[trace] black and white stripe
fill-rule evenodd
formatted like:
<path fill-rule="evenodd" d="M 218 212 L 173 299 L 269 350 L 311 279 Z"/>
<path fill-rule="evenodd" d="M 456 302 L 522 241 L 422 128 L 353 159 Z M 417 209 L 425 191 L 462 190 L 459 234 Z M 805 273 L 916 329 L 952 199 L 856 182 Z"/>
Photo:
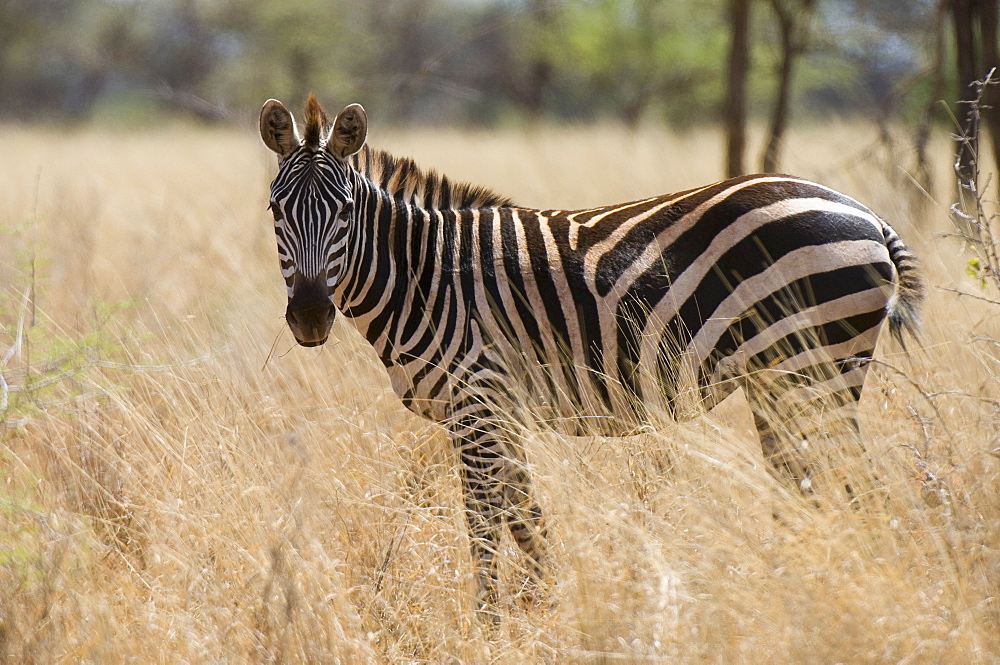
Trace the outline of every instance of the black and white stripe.
<path fill-rule="evenodd" d="M 693 393 L 709 408 L 740 386 L 747 391 L 766 456 L 803 487 L 810 469 L 793 444 L 818 426 L 856 428 L 855 409 L 883 321 L 888 317 L 891 330 L 914 329 L 923 287 L 914 258 L 883 219 L 849 197 L 809 181 L 782 175 L 747 176 L 676 194 L 581 211 L 525 209 L 482 190 L 458 185 L 366 147 L 339 128 L 341 116 L 329 127 L 321 110 L 306 108 L 328 141 L 299 141 L 290 113 L 273 100 L 262 111 L 263 140 L 282 157 L 271 191 L 284 275 L 294 300 L 296 284 L 326 274 L 325 296 L 373 345 L 406 407 L 449 428 L 461 457 L 473 551 L 486 605 L 495 599 L 494 553 L 505 521 L 524 552 L 533 576 L 542 574 L 544 529 L 518 442 L 520 428 L 542 426 L 574 434 L 624 435 L 674 416 L 679 395 Z M 287 140 L 268 127 L 291 126 Z"/>

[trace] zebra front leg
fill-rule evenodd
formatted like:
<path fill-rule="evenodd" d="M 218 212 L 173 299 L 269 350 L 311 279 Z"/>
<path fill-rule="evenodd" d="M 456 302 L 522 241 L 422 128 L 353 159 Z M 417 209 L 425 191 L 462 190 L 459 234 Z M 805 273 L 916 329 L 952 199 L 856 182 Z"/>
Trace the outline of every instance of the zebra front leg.
<path fill-rule="evenodd" d="M 506 426 L 485 409 L 474 406 L 454 422 L 450 430 L 459 451 L 472 556 L 476 574 L 478 610 L 490 616 L 492 621 L 498 621 L 498 580 L 496 556 L 505 519 L 515 541 L 525 556 L 528 569 L 527 579 L 519 595 L 526 599 L 532 599 L 539 582 L 544 577 L 544 528 L 540 509 L 531 497 L 531 481 L 516 439 Z"/>
<path fill-rule="evenodd" d="M 501 500 L 494 482 L 490 477 L 470 467 L 464 454 L 465 444 L 463 444 L 462 464 L 463 470 L 462 478 L 465 501 L 465 512 L 467 520 L 476 587 L 476 611 L 488 616 L 491 621 L 495 622 L 499 621 L 498 606 L 498 581 L 496 557 L 501 535 L 502 517 L 499 505 Z"/>
<path fill-rule="evenodd" d="M 499 480 L 504 497 L 505 517 L 512 536 L 524 555 L 527 574 L 518 595 L 522 599 L 528 602 L 534 602 L 537 598 L 538 587 L 545 578 L 546 556 L 545 549 L 546 531 L 541 510 L 532 496 L 532 483 L 527 467 L 523 449 L 513 435 L 509 435 L 503 461 L 503 465 Z"/>

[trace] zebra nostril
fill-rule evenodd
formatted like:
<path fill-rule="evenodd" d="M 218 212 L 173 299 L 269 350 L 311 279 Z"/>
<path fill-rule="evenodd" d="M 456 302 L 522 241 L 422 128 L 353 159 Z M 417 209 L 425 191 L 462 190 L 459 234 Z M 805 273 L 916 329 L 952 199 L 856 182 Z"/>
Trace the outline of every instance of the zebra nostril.
<path fill-rule="evenodd" d="M 289 300 L 286 312 L 286 320 L 298 343 L 307 346 L 313 346 L 324 343 L 327 338 L 335 316 L 335 311 L 324 289 L 311 285 L 304 285 L 297 289 Z"/>
<path fill-rule="evenodd" d="M 323 307 L 315 307 L 304 309 L 289 308 L 286 313 L 286 320 L 298 343 L 304 346 L 314 346 L 324 343 L 328 337 L 335 315 L 335 311 L 330 305 Z"/>

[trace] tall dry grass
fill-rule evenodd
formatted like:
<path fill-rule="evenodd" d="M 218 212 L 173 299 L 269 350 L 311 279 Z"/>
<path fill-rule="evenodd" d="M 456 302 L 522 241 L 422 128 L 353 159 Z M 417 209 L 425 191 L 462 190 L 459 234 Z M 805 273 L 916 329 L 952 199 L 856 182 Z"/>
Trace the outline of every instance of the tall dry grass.
<path fill-rule="evenodd" d="M 759 662 L 984 663 L 1000 661 L 1000 502 L 999 489 L 997 308 L 935 288 L 929 294 L 922 345 L 908 356 L 884 341 L 861 408 L 866 439 L 890 498 L 882 512 L 811 508 L 767 473 L 745 404 L 737 395 L 708 416 L 630 439 L 572 439 L 540 434 L 526 442 L 542 504 L 548 515 L 555 584 L 537 608 L 504 601 L 500 628 L 488 631 L 472 612 L 474 590 L 454 457 L 441 430 L 402 410 L 370 349 L 340 319 L 332 342 L 317 350 L 296 348 L 282 321 L 284 295 L 265 204 L 273 160 L 252 134 L 173 129 L 147 133 L 63 132 L 0 128 L 0 369 L 8 387 L 0 447 L 0 652 L 8 662 L 297 662 L 472 663 Z M 683 136 L 648 128 L 631 134 L 610 126 L 535 130 L 531 133 L 378 132 L 370 140 L 455 176 L 493 186 L 530 206 L 580 207 L 691 187 L 716 179 L 721 140 L 709 130 Z M 846 125 L 799 131 L 791 140 L 787 169 L 843 189 L 884 214 L 923 257 L 932 285 L 977 291 L 958 248 L 934 235 L 946 228 L 947 197 L 920 206 L 908 194 L 900 155 L 874 148 L 863 128 Z M 507 542 L 501 561 L 506 577 L 514 576 L 517 558 Z M 947 180 L 948 146 L 940 144 L 941 182 Z"/>

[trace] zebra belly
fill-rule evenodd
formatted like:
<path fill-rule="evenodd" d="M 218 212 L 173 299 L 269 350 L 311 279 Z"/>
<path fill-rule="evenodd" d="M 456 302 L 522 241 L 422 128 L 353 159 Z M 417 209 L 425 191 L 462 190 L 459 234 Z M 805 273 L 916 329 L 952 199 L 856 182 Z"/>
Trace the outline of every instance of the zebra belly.
<path fill-rule="evenodd" d="M 519 426 L 530 430 L 551 431 L 571 436 L 628 436 L 651 424 L 643 412 L 633 408 L 617 411 L 593 392 L 574 390 L 572 396 L 565 388 L 565 377 L 572 376 L 578 380 L 590 373 L 590 369 L 540 364 L 529 365 L 521 359 L 513 372 L 511 367 L 500 369 L 493 363 L 487 370 L 481 367 L 443 369 L 418 360 L 402 365 L 392 365 L 388 370 L 393 389 L 409 410 L 432 421 L 447 422 L 454 406 L 469 398 L 487 402 L 499 419 L 512 420 Z M 615 397 L 617 403 L 633 403 L 635 399 L 622 394 Z M 554 380 L 554 375 L 560 376 L 562 381 Z M 604 380 L 595 376 L 594 381 Z"/>

